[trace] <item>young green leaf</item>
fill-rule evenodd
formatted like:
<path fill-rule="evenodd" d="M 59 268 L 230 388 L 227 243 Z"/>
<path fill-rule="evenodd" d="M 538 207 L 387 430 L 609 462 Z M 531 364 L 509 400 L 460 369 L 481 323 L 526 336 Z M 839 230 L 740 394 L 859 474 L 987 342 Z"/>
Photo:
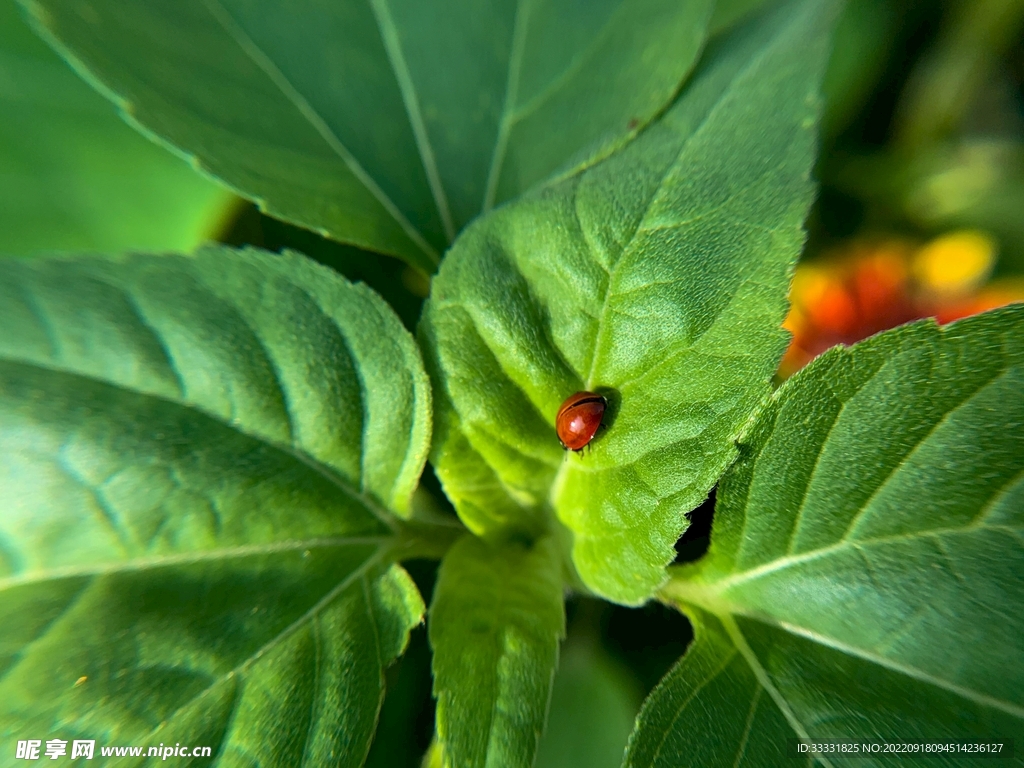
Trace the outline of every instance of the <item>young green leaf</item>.
<path fill-rule="evenodd" d="M 1024 397 L 1024 307 L 1017 306 L 943 327 L 925 322 L 883 334 L 850 349 L 836 348 L 782 386 L 753 428 L 742 457 L 721 482 L 710 551 L 706 560 L 683 569 L 662 593 L 694 617 L 698 641 L 646 703 L 630 746 L 628 766 L 778 764 L 788 738 L 943 742 L 973 737 L 993 741 L 1024 733 Z"/>
<path fill-rule="evenodd" d="M 274 214 L 338 239 L 399 256 L 429 272 L 460 228 L 482 210 L 514 196 L 553 173 L 587 163 L 624 142 L 669 102 L 700 52 L 713 0 L 596 0 L 583 6 L 573 0 L 503 0 L 483 5 L 473 0 L 348 0 L 332 4 L 247 2 L 243 0 L 164 0 L 142 3 L 100 0 L 85 7 L 75 0 L 25 0 L 35 17 L 60 46 L 104 85 L 139 124 L 193 156 L 203 167 Z"/>
<path fill-rule="evenodd" d="M 454 246 L 436 280 L 420 327 L 436 389 L 439 431 L 432 456 L 439 475 L 468 527 L 481 534 L 517 527 L 536 534 L 550 504 L 574 535 L 573 560 L 587 586 L 602 595 L 630 605 L 644 601 L 661 582 L 686 519 L 735 456 L 734 440 L 766 392 L 786 339 L 782 329 L 789 272 L 803 241 L 801 225 L 814 192 L 808 175 L 813 161 L 818 85 L 826 59 L 834 3 L 809 0 L 790 4 L 740 31 L 714 52 L 673 109 L 624 150 L 592 168 L 506 206 L 471 226 Z M 584 388 L 607 394 L 606 428 L 581 456 L 561 450 L 552 425 L 562 400 Z"/>
<path fill-rule="evenodd" d="M 234 199 L 226 190 L 202 177 L 181 160 L 143 138 L 120 120 L 111 104 L 97 94 L 31 32 L 14 0 L 0 0 L 0 155 L 0 254 L 21 255 L 57 250 L 119 251 L 129 249 L 190 250 L 209 235 Z"/>
<path fill-rule="evenodd" d="M 429 390 L 413 341 L 379 297 L 296 255 L 210 247 L 194 256 L 62 257 L 0 263 L 0 534 L 0 730 L 6 742 L 33 732 L 119 744 L 191 743 L 210 745 L 226 764 L 245 754 L 265 765 L 360 765 L 369 746 L 383 690 L 382 671 L 402 649 L 424 609 L 405 572 L 386 565 L 399 541 L 384 507 L 406 510 L 429 440 Z"/>
<path fill-rule="evenodd" d="M 552 539 L 542 539 L 528 549 L 518 544 L 491 545 L 469 534 L 453 546 L 442 563 L 429 615 L 428 630 L 433 651 L 434 693 L 437 700 L 437 732 L 445 755 L 445 765 L 454 768 L 531 768 L 538 743 L 543 730 L 558 653 L 558 643 L 565 631 L 560 556 Z"/>

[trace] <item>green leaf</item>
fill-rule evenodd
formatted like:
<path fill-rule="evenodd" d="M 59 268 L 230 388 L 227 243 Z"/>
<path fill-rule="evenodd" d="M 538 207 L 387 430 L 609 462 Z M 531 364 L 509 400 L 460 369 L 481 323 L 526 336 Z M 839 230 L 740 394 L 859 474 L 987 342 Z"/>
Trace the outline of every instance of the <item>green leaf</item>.
<path fill-rule="evenodd" d="M 119 119 L 111 105 L 80 80 L 24 23 L 13 0 L 0 0 L 0 195 L 0 254 L 24 255 L 44 250 L 107 250 L 146 249 L 189 250 L 209 236 L 234 199 L 226 190 L 204 179 L 180 159 L 142 137 Z"/>
<path fill-rule="evenodd" d="M 185 554 L 176 564 L 160 565 L 139 559 L 114 568 L 77 569 L 74 576 L 39 571 L 25 578 L 5 577 L 0 612 L 5 657 L 0 687 L 0 734 L 6 744 L 39 733 L 43 738 L 96 739 L 99 745 L 179 743 L 212 746 L 217 765 L 233 765 L 250 759 L 269 766 L 361 765 L 369 747 L 384 691 L 383 670 L 404 648 L 410 628 L 421 620 L 423 605 L 410 579 L 397 565 L 383 571 L 371 545 L 338 537 L 330 544 L 309 541 L 307 550 L 269 544 L 249 547 L 249 554 L 224 550 L 203 556 Z"/>
<path fill-rule="evenodd" d="M 451 768 L 529 768 L 533 765 L 537 744 L 543 730 L 558 653 L 558 642 L 565 632 L 560 558 L 553 540 L 544 538 L 529 548 L 513 543 L 495 547 L 468 534 L 451 548 L 442 563 L 430 611 L 428 629 L 433 650 L 434 694 L 437 700 L 437 733 L 444 751 L 445 764 Z"/>
<path fill-rule="evenodd" d="M 851 348 L 832 349 L 782 387 L 753 427 L 742 459 L 722 480 L 707 561 L 684 568 L 664 590 L 665 598 L 681 605 L 695 620 L 698 641 L 645 704 L 629 753 L 628 766 L 779 764 L 787 738 L 911 741 L 1018 738 L 1024 729 L 1024 397 L 1024 307 L 1016 306 L 941 328 L 929 322 L 896 329 Z M 968 765 L 960 756 L 947 764 Z"/>
<path fill-rule="evenodd" d="M 431 692 L 431 655 L 426 633 L 417 629 L 410 638 L 410 642 L 404 654 L 387 673 L 387 692 L 381 709 L 374 739 L 365 763 L 365 768 L 418 768 L 428 745 L 421 740 L 432 735 L 423 728 L 433 708 Z"/>
<path fill-rule="evenodd" d="M 47 393 L 60 397 L 75 389 L 112 402 L 125 391 L 142 397 L 140 407 L 148 411 L 160 404 L 175 404 L 168 417 L 187 412 L 207 416 L 238 434 L 281 449 L 358 492 L 392 510 L 405 514 L 425 460 L 430 430 L 430 390 L 415 343 L 385 303 L 364 286 L 355 285 L 299 255 L 208 247 L 191 256 L 70 257 L 24 262 L 0 260 L 0 300 L 6 332 L 0 340 L 0 362 L 16 379 L 49 370 Z"/>
<path fill-rule="evenodd" d="M 341 240 L 402 257 L 430 273 L 458 230 L 483 209 L 513 197 L 553 173 L 584 164 L 620 145 L 668 104 L 699 54 L 713 0 L 598 0 L 582 5 L 574 0 L 504 1 L 483 5 L 473 0 L 353 0 L 325 5 L 306 0 L 282 5 L 256 0 L 164 0 L 142 3 L 102 0 L 83 5 L 77 0 L 25 0 L 35 17 L 65 52 L 96 77 L 144 127 L 193 156 L 197 163 L 276 215 Z"/>
<path fill-rule="evenodd" d="M 900 10 L 894 0 L 859 0 L 846 3 L 835 29 L 833 50 L 828 69 L 822 88 L 826 103 L 822 132 L 826 139 L 831 139 L 855 120 L 878 85 L 894 47 L 900 44 Z"/>
<path fill-rule="evenodd" d="M 624 750 L 640 701 L 638 684 L 597 646 L 573 642 L 571 636 L 562 651 L 552 693 L 548 726 L 540 742 L 536 764 L 537 768 L 619 768 Z"/>
<path fill-rule="evenodd" d="M 452 248 L 433 286 L 420 329 L 437 395 L 437 433 L 431 461 L 468 528 L 484 536 L 515 528 L 534 534 L 544 529 L 551 505 L 574 534 L 573 557 L 585 584 L 600 595 L 628 604 L 642 603 L 663 580 L 688 511 L 698 505 L 735 456 L 734 440 L 769 388 L 769 381 L 787 339 L 782 329 L 789 272 L 804 240 L 801 225 L 814 193 L 808 174 L 813 162 L 818 83 L 824 67 L 833 3 L 792 3 L 740 31 L 713 53 L 675 106 L 626 149 L 588 170 L 501 208 L 469 228 Z M 552 426 L 563 398 L 580 389 L 604 392 L 610 400 L 605 429 L 582 456 L 564 452 Z"/>
<path fill-rule="evenodd" d="M 708 29 L 709 35 L 717 35 L 734 26 L 748 16 L 752 15 L 757 9 L 766 4 L 766 0 L 717 0 L 715 7 L 709 22 Z"/>
<path fill-rule="evenodd" d="M 429 392 L 413 341 L 380 298 L 299 256 L 210 247 L 193 256 L 128 256 L 0 261 L 0 468 L 0 731 L 5 742 L 35 732 L 112 744 L 175 743 L 185 735 L 196 744 L 212 745 L 225 765 L 252 758 L 264 765 L 360 765 L 369 747 L 383 691 L 383 669 L 400 653 L 423 612 L 422 601 L 405 572 L 387 564 L 404 540 L 401 527 L 382 508 L 406 509 L 429 439 Z"/>

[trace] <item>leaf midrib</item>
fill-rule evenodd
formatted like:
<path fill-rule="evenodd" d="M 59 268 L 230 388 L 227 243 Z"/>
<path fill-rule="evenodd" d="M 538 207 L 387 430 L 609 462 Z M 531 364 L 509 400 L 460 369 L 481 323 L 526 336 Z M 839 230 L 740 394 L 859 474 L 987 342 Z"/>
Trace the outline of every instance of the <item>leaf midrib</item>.
<path fill-rule="evenodd" d="M 314 619 L 358 579 L 365 579 L 367 573 L 382 560 L 383 550 L 379 550 L 337 584 L 303 614 L 249 656 L 229 670 L 221 674 L 202 690 L 176 708 L 173 713 L 166 715 L 163 722 L 148 732 L 146 736 L 154 736 L 165 723 L 206 696 L 221 682 L 231 677 L 244 674 L 267 654 L 298 631 L 305 623 Z M 221 739 L 221 743 L 230 736 L 231 726 L 225 729 Z"/>
<path fill-rule="evenodd" d="M 982 706 L 992 707 L 1024 721 L 1024 707 L 989 695 L 935 676 L 917 668 L 885 657 L 791 622 L 785 621 L 744 606 L 724 600 L 717 594 L 693 583 L 685 585 L 675 581 L 662 590 L 662 599 L 674 606 L 681 604 L 691 605 L 712 614 L 727 627 L 730 622 L 738 635 L 742 636 L 734 618 L 738 616 L 810 641 L 822 646 L 936 687 Z"/>
<path fill-rule="evenodd" d="M 342 161 L 352 174 L 370 193 L 395 221 L 407 236 L 423 253 L 432 265 L 440 263 L 440 256 L 424 237 L 342 142 L 320 114 L 296 88 L 274 62 L 245 31 L 219 0 L 201 0 L 214 20 L 247 57 L 256 65 Z"/>
<path fill-rule="evenodd" d="M 109 561 L 79 566 L 44 569 L 0 578 L 0 593 L 17 587 L 50 581 L 133 572 L 172 566 L 197 564 L 205 562 L 236 559 L 305 550 L 378 545 L 378 552 L 398 542 L 397 536 L 342 536 L 320 537 L 308 539 L 290 539 L 269 543 L 229 546 L 177 554 L 145 556 L 122 561 Z"/>
<path fill-rule="evenodd" d="M 605 322 L 611 297 L 615 294 L 613 287 L 618 275 L 619 267 L 632 250 L 639 234 L 646 231 L 645 223 L 653 206 L 660 198 L 663 192 L 666 178 L 670 176 L 691 144 L 705 132 L 710 121 L 720 113 L 737 83 L 747 78 L 769 54 L 774 53 L 780 42 L 789 40 L 790 35 L 780 34 L 770 44 L 764 46 L 734 73 L 722 90 L 720 96 L 695 125 L 683 141 L 671 162 L 662 175 L 654 192 L 646 202 L 641 216 L 637 218 L 637 224 L 620 250 L 617 257 L 608 272 L 608 283 L 598 320 L 598 327 L 595 337 L 595 348 L 590 369 L 585 380 L 588 390 L 595 386 L 595 375 L 599 369 L 600 353 L 606 346 L 602 342 L 605 332 Z M 677 228 L 702 217 L 698 215 L 670 228 Z M 664 230 L 671 227 L 658 227 Z M 713 213 L 716 209 L 705 213 Z"/>
<path fill-rule="evenodd" d="M 986 525 L 981 522 L 972 522 L 964 526 L 926 529 L 864 539 L 844 539 L 828 546 L 811 550 L 795 555 L 781 557 L 747 570 L 736 572 L 718 580 L 707 582 L 708 586 L 713 587 L 720 594 L 739 585 L 788 568 L 828 557 L 844 550 L 869 547 L 874 545 L 910 541 L 920 538 L 945 535 L 966 535 L 980 531 L 995 531 L 1017 536 L 1024 528 L 1010 525 Z"/>
<path fill-rule="evenodd" d="M 400 40 L 387 0 L 369 0 L 389 62 L 399 87 L 432 195 L 449 243 L 453 241 L 456 234 L 447 197 L 439 171 L 416 91 L 416 87 L 403 54 Z"/>

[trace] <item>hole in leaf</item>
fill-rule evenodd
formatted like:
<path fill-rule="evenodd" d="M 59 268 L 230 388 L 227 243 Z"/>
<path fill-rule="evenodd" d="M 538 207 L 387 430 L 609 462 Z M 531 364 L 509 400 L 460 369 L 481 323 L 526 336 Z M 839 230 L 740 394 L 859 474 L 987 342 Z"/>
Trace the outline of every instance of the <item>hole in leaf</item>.
<path fill-rule="evenodd" d="M 633 671 L 641 685 L 645 696 L 649 693 L 671 667 L 685 652 L 693 637 L 692 626 L 683 614 L 654 601 L 635 609 L 605 604 L 601 620 L 603 641 L 610 653 Z"/>
<path fill-rule="evenodd" d="M 708 551 L 716 496 L 716 489 L 712 489 L 707 499 L 699 506 L 688 514 L 690 525 L 675 545 L 677 555 L 673 564 L 682 564 L 697 561 Z"/>

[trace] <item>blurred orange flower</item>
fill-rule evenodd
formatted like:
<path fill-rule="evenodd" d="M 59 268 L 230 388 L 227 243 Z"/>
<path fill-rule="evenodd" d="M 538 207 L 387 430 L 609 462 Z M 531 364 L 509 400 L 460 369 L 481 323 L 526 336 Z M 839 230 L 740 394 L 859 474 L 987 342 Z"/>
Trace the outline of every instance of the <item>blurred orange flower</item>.
<path fill-rule="evenodd" d="M 1024 299 L 1024 279 L 987 282 L 996 259 L 996 242 L 985 233 L 965 230 L 946 234 L 922 245 L 903 238 L 889 237 L 857 240 L 797 268 L 790 292 L 791 308 L 784 325 L 794 336 L 778 370 L 781 378 L 790 376 L 823 351 L 837 344 L 852 344 L 881 331 L 921 318 L 935 317 L 941 324 Z"/>

